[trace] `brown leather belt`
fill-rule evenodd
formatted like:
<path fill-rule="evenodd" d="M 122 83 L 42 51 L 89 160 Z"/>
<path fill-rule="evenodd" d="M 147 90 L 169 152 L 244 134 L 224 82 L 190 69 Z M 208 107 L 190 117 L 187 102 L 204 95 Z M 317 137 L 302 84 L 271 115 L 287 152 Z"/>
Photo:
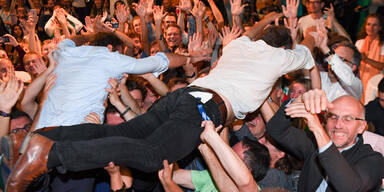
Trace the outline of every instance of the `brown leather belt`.
<path fill-rule="evenodd" d="M 194 88 L 200 90 L 204 92 L 212 93 L 212 99 L 218 106 L 218 108 L 221 114 L 223 122 L 222 121 L 223 127 L 226 123 L 227 115 L 227 109 L 224 101 L 217 93 L 210 89 L 205 88 L 197 86 L 191 86 L 189 87 Z"/>

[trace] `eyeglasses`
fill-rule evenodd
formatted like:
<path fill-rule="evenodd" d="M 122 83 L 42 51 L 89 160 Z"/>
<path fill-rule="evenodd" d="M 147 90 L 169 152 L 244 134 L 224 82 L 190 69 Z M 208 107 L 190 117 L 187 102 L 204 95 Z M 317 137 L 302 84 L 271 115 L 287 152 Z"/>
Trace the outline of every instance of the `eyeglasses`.
<path fill-rule="evenodd" d="M 335 114 L 330 112 L 326 112 L 326 116 L 327 120 L 336 122 L 339 118 L 340 119 L 344 122 L 343 123 L 347 124 L 353 122 L 355 120 L 366 121 L 363 119 L 359 118 L 349 115 L 342 116 L 338 115 Z"/>
<path fill-rule="evenodd" d="M 356 64 L 354 64 L 354 63 L 344 58 L 339 56 L 340 59 L 351 67 Z"/>

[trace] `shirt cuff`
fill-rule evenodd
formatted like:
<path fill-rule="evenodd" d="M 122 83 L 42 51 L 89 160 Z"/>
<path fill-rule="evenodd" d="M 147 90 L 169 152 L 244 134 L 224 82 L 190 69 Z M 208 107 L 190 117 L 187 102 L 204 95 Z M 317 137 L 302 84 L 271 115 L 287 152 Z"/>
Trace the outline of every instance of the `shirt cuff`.
<path fill-rule="evenodd" d="M 152 73 L 157 79 L 158 77 L 158 76 L 168 70 L 169 64 L 169 60 L 167 56 L 163 52 L 159 52 L 154 56 L 157 57 L 158 57 L 162 60 L 159 62 L 159 66 L 158 70 L 157 70 Z"/>
<path fill-rule="evenodd" d="M 319 153 L 321 153 L 327 150 L 333 143 L 331 140 L 328 144 L 319 149 Z"/>

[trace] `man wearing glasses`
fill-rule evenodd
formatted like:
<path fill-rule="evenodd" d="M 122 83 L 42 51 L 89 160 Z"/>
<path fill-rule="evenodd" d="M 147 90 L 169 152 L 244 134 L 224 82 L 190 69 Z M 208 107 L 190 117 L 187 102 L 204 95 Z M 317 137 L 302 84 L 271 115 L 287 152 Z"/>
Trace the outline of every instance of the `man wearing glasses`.
<path fill-rule="evenodd" d="M 328 64 L 328 72 L 320 72 L 320 75 L 322 88 L 325 92 L 328 100 L 332 101 L 341 96 L 346 95 L 351 95 L 357 99 L 361 99 L 363 91 L 363 86 L 361 80 L 356 76 L 358 73 L 358 69 L 361 60 L 361 56 L 359 52 L 353 44 L 349 43 L 345 43 L 337 45 L 330 49 L 326 44 L 326 39 L 323 44 L 319 46 Z"/>
<path fill-rule="evenodd" d="M 378 191 L 381 184 L 381 179 L 384 173 L 384 161 L 381 154 L 372 150 L 370 145 L 363 144 L 363 138 L 360 136 L 366 126 L 364 106 L 355 98 L 348 95 L 342 96 L 329 103 L 323 90 L 316 89 L 307 92 L 285 107 L 281 107 L 272 118 L 267 125 L 267 131 L 280 145 L 285 147 L 288 151 L 304 161 L 304 165 L 300 177 L 298 191 Z M 304 131 L 291 126 L 291 118 L 303 118 L 306 120 L 309 130 L 313 133 L 316 143 L 309 139 Z M 319 120 L 318 115 L 325 111 L 325 125 Z"/>

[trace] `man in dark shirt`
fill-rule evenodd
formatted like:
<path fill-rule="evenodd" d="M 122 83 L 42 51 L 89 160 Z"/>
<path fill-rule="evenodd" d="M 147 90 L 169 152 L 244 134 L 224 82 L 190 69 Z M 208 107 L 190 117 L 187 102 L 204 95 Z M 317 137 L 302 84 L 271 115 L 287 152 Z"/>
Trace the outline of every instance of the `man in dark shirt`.
<path fill-rule="evenodd" d="M 374 100 L 370 102 L 365 106 L 366 114 L 365 119 L 366 117 L 367 122 L 368 122 L 372 123 L 375 127 L 375 133 L 384 136 L 384 78 L 381 78 L 383 79 L 379 82 L 378 89 L 378 97 Z"/>

